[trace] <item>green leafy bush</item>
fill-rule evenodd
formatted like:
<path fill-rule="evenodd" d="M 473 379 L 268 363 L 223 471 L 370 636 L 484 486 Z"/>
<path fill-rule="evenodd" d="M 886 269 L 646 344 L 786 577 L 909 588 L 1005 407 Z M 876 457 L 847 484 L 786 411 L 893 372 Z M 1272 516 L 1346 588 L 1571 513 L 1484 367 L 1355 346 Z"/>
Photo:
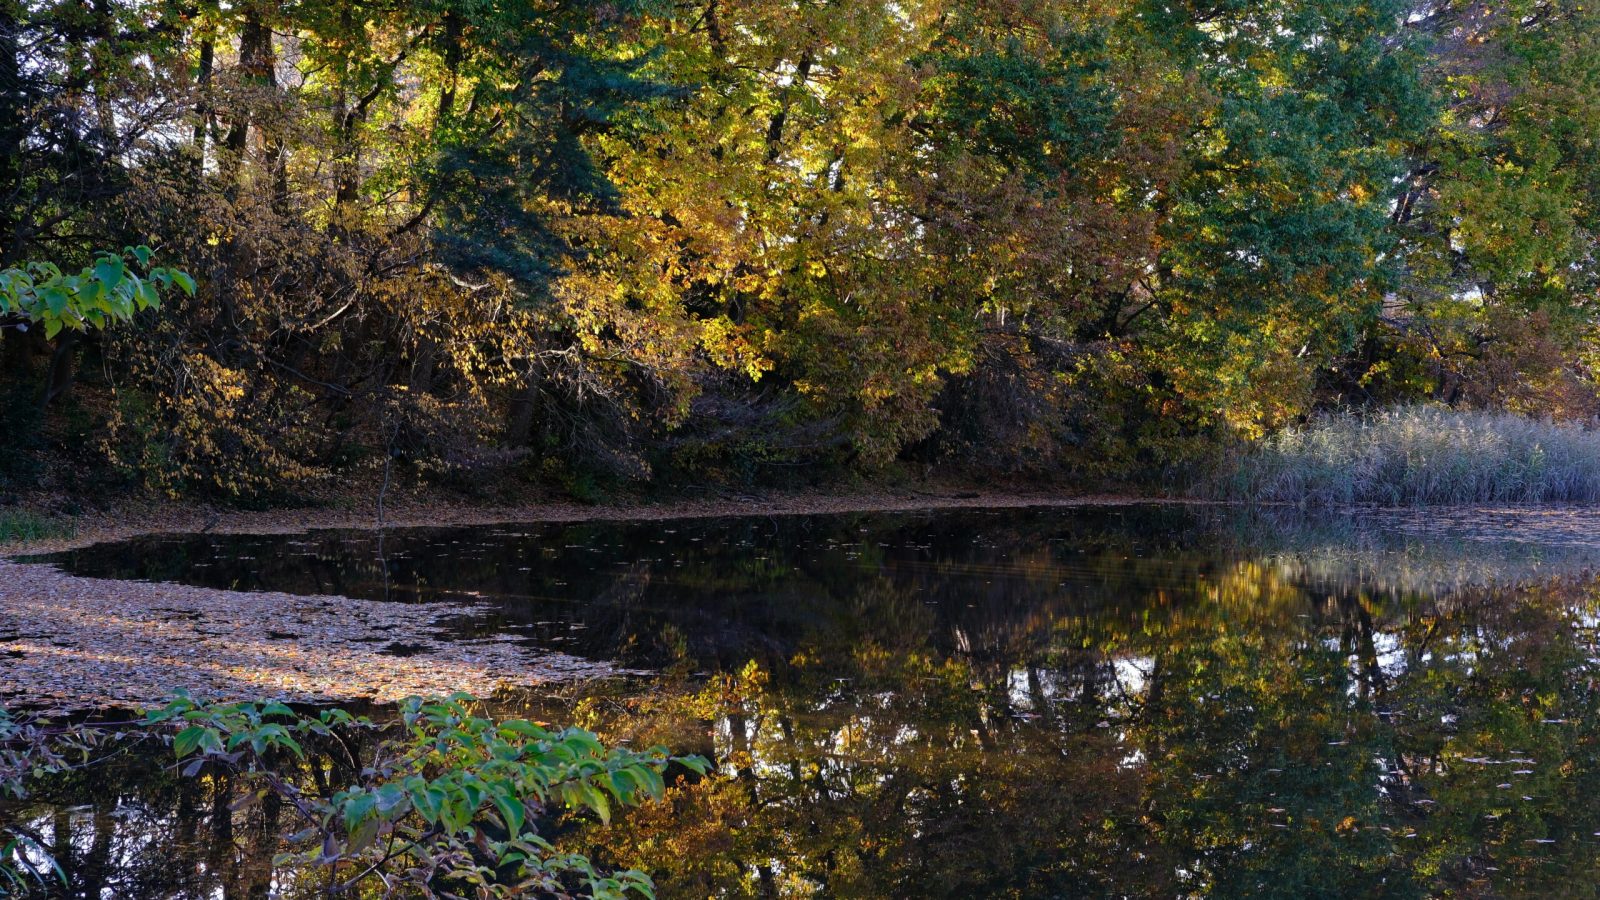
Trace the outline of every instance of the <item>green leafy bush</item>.
<path fill-rule="evenodd" d="M 0 269 L 0 315 L 14 316 L 43 325 L 47 337 L 53 338 L 64 328 L 81 331 L 102 328 L 114 321 L 129 321 L 136 312 L 160 306 L 161 291 L 176 288 L 193 297 L 196 287 L 193 278 L 184 272 L 161 267 L 148 268 L 154 252 L 147 246 L 139 246 L 100 254 L 93 265 L 76 274 L 63 273 L 54 263 L 31 261 L 18 268 Z M 147 269 L 143 277 L 136 273 L 137 268 Z"/>
<path fill-rule="evenodd" d="M 562 812 L 591 813 L 608 822 L 613 809 L 663 796 L 665 769 L 673 763 L 703 775 L 708 765 L 698 757 L 672 757 L 660 746 L 642 751 L 606 747 L 588 730 L 551 728 L 523 719 L 494 719 L 476 713 L 477 701 L 464 693 L 440 700 L 411 699 L 401 703 L 394 719 L 381 723 L 334 708 L 304 713 L 278 702 L 203 704 L 180 692 L 166 706 L 149 711 L 129 727 L 69 726 L 60 728 L 0 711 L 0 790 L 25 797 L 30 780 L 93 764 L 112 746 L 124 751 L 138 741 L 168 747 L 182 778 L 227 778 L 238 790 L 231 809 L 270 803 L 290 812 L 294 832 L 282 835 L 274 866 L 318 874 L 333 895 L 355 894 L 379 882 L 390 895 L 410 889 L 420 895 L 489 898 L 555 895 L 618 900 L 631 895 L 654 897 L 649 876 L 635 870 L 604 872 L 582 854 L 561 851 L 543 835 Z M 14 831 L 0 853 L 0 879 L 16 886 L 52 878 L 40 844 L 24 832 Z M 347 783 L 331 775 L 334 771 L 355 773 Z"/>

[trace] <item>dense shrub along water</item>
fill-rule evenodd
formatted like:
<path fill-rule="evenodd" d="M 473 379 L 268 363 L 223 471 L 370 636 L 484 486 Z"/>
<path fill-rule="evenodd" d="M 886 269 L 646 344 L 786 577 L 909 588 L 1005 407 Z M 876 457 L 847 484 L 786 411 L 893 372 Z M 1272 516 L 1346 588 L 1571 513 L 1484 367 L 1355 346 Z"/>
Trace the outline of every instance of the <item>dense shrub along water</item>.
<path fill-rule="evenodd" d="M 1236 441 L 1252 442 L 1325 407 L 1420 401 L 1580 418 L 1597 410 L 1585 349 L 1594 335 L 1597 85 L 1600 11 L 1566 0 L 1484 9 L 1461 2 L 1290 0 L 1244 4 L 935 0 L 913 2 L 506 3 L 55 3 L 9 0 L 0 18 L 0 271 L 47 263 L 75 273 L 121 248 L 154 248 L 130 273 L 187 273 L 157 307 L 107 313 L 104 331 L 32 327 L 20 307 L 0 316 L 0 489 L 115 482 L 160 492 L 271 500 L 388 466 L 403 476 L 474 485 L 502 471 L 590 496 L 616 480 L 787 482 L 799 472 L 942 466 L 1091 478 L 1168 478 Z"/>

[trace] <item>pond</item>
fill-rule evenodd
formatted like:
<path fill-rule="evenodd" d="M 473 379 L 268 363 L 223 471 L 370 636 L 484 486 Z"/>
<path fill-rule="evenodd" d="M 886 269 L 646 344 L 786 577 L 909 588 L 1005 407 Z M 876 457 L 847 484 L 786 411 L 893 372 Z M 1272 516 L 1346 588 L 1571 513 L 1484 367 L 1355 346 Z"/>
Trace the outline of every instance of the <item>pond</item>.
<path fill-rule="evenodd" d="M 682 786 L 665 803 L 628 811 L 609 826 L 574 819 L 560 824 L 560 841 L 607 863 L 649 870 L 662 897 L 1573 896 L 1600 894 L 1600 753 L 1599 524 L 1572 510 L 1336 515 L 1173 505 L 435 528 L 283 535 L 152 536 L 47 558 L 77 575 L 414 603 L 488 603 L 489 614 L 440 620 L 447 640 L 511 634 L 522 648 L 614 663 L 628 674 L 503 693 L 497 708 L 593 728 L 611 740 L 662 744 L 714 760 L 718 776 Z M 272 844 L 248 808 L 232 813 L 226 784 L 183 785 L 157 760 L 124 759 L 55 780 L 0 814 L 49 837 L 78 897 L 293 896 L 296 880 L 272 869 Z"/>

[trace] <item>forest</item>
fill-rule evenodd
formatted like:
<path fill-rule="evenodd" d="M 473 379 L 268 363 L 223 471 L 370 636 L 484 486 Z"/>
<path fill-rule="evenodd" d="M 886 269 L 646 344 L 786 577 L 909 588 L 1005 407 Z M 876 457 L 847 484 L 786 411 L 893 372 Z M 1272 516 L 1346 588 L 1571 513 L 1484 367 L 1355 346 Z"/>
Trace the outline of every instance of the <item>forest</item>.
<path fill-rule="evenodd" d="M 898 471 L 1135 484 L 1183 480 L 1323 413 L 1423 403 L 1583 423 L 1600 409 L 1592 365 L 1600 188 L 1600 11 L 1572 0 L 1091 0 L 692 0 L 406 0 L 270 3 L 253 0 L 0 0 L 0 490 L 123 490 L 254 503 L 286 501 L 393 467 L 418 483 L 532 482 L 576 494 L 640 483 L 770 484 Z"/>

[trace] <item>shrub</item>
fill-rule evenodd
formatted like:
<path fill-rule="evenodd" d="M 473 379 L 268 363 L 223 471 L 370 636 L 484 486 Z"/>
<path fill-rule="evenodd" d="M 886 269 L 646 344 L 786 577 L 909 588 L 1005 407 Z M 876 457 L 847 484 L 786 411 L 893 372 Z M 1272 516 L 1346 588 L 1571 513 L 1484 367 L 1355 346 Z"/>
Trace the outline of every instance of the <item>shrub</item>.
<path fill-rule="evenodd" d="M 1575 423 L 1556 423 L 1505 412 L 1459 410 L 1430 406 L 1405 406 L 1364 414 L 1350 413 L 1326 416 L 1304 427 L 1287 429 L 1266 441 L 1257 451 L 1245 456 L 1215 484 L 1216 493 L 1229 498 L 1319 504 L 1429 505 L 1434 504 L 1588 502 L 1600 499 L 1600 431 Z"/>
<path fill-rule="evenodd" d="M 395 719 L 381 724 L 334 708 L 302 712 L 278 702 L 199 704 L 182 692 L 133 723 L 64 725 L 0 709 L 0 796 L 27 797 L 32 783 L 110 760 L 141 745 L 168 750 L 179 775 L 228 791 L 215 805 L 231 813 L 260 803 L 290 809 L 295 834 L 268 835 L 280 851 L 271 860 L 293 880 L 299 876 L 325 882 L 327 896 L 365 896 L 381 888 L 384 896 L 468 896 L 489 899 L 530 896 L 561 896 L 613 900 L 655 896 L 651 880 L 639 870 L 604 871 L 580 853 L 559 851 L 551 842 L 562 813 L 588 812 L 608 822 L 612 809 L 662 797 L 670 764 L 704 775 L 709 765 L 700 757 L 675 757 L 659 746 L 642 751 L 605 747 L 590 731 L 482 716 L 479 701 L 462 693 L 443 700 L 410 699 L 399 704 Z M 0 827 L 0 897 L 12 889 L 50 886 L 64 877 L 41 842 L 25 828 Z"/>

